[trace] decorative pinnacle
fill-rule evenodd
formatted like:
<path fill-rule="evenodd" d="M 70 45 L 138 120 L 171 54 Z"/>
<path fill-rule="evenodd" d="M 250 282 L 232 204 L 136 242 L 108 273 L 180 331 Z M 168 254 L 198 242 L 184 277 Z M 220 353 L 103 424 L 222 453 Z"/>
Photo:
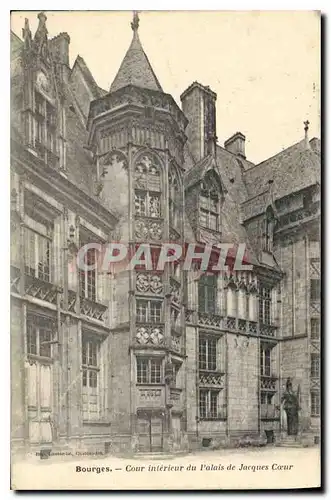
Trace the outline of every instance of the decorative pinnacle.
<path fill-rule="evenodd" d="M 131 23 L 131 27 L 135 34 L 138 30 L 139 26 L 139 18 L 138 11 L 133 11 L 133 21 Z"/>
<path fill-rule="evenodd" d="M 38 17 L 39 20 L 41 25 L 44 25 L 47 19 L 47 17 L 44 12 L 40 12 L 37 17 Z"/>
<path fill-rule="evenodd" d="M 31 38 L 31 32 L 29 24 L 29 20 L 26 18 L 25 19 L 24 29 L 23 27 L 22 31 L 22 35 L 24 40 L 28 38 L 28 37 Z"/>
<path fill-rule="evenodd" d="M 308 149 L 310 148 L 309 141 L 308 133 L 309 127 L 309 123 L 310 123 L 307 119 L 304 123 L 304 129 L 305 135 L 304 133 L 305 148 Z"/>

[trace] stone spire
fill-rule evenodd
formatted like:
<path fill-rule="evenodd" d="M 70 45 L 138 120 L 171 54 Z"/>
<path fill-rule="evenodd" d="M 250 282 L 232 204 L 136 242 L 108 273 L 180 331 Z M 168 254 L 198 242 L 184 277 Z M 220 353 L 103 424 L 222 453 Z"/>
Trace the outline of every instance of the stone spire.
<path fill-rule="evenodd" d="M 161 86 L 144 51 L 140 41 L 138 33 L 139 23 L 139 17 L 137 12 L 135 11 L 133 15 L 133 20 L 131 23 L 131 27 L 133 31 L 133 38 L 129 48 L 124 58 L 117 74 L 110 88 L 110 93 L 131 84 L 132 85 L 150 90 L 163 91 Z"/>

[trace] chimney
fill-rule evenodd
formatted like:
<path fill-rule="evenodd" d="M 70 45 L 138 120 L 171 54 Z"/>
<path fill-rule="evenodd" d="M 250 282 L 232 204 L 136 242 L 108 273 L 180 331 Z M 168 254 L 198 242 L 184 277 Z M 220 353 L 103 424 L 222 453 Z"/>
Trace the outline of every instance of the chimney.
<path fill-rule="evenodd" d="M 245 159 L 246 158 L 245 153 L 245 141 L 246 137 L 240 132 L 237 132 L 234 134 L 228 139 L 224 142 L 224 148 L 228 151 L 236 155 Z"/>
<path fill-rule="evenodd" d="M 204 86 L 197 82 L 193 82 L 181 95 L 182 109 L 188 121 L 188 125 L 186 129 L 186 133 L 193 158 L 197 162 L 209 154 L 216 155 L 216 101 L 217 95 L 208 86 Z"/>
<path fill-rule="evenodd" d="M 50 40 L 50 48 L 54 62 L 62 66 L 63 73 L 64 77 L 68 75 L 70 70 L 69 61 L 69 50 L 70 38 L 67 33 L 64 32 L 57 35 L 57 36 Z"/>

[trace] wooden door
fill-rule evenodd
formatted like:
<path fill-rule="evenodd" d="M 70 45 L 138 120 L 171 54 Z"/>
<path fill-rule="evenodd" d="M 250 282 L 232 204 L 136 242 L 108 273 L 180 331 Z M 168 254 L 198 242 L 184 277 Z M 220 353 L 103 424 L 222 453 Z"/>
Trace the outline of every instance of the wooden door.
<path fill-rule="evenodd" d="M 150 420 L 147 416 L 145 417 L 139 417 L 137 421 L 138 445 L 139 451 L 150 451 Z"/>
<path fill-rule="evenodd" d="M 151 415 L 147 415 L 145 416 L 139 416 L 137 423 L 137 428 L 139 444 L 139 451 L 145 451 L 152 452 L 161 451 L 163 448 L 163 422 L 162 418 Z"/>
<path fill-rule="evenodd" d="M 162 418 L 158 417 L 151 417 L 151 451 L 161 451 L 163 448 L 163 422 Z"/>
<path fill-rule="evenodd" d="M 38 361 L 33 361 L 28 364 L 27 369 L 28 409 L 28 418 L 29 438 L 30 444 L 42 445 L 51 444 L 53 440 L 52 431 L 52 364 L 44 364 Z"/>

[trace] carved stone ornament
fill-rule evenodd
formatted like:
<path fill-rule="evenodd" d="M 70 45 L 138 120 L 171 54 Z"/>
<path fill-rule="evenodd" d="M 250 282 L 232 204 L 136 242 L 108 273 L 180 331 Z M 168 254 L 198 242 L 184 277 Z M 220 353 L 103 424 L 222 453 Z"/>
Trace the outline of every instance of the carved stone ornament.
<path fill-rule="evenodd" d="M 142 293 L 146 293 L 150 292 L 156 294 L 162 293 L 163 287 L 162 279 L 160 275 L 151 275 L 148 273 L 138 273 L 136 280 L 136 288 L 138 292 Z"/>
<path fill-rule="evenodd" d="M 146 293 L 149 289 L 149 276 L 143 273 L 139 273 L 137 276 L 136 281 L 136 290 L 142 293 Z"/>
<path fill-rule="evenodd" d="M 46 74 L 42 71 L 38 71 L 36 77 L 36 84 L 38 88 L 44 92 L 48 93 L 50 89 L 50 85 L 49 80 Z"/>
<path fill-rule="evenodd" d="M 180 342 L 180 338 L 176 336 L 172 336 L 171 339 L 171 346 L 174 351 L 180 352 L 181 343 Z"/>
<path fill-rule="evenodd" d="M 164 333 L 162 327 L 140 326 L 136 332 L 136 339 L 138 344 L 147 345 L 162 345 L 164 342 Z"/>
<path fill-rule="evenodd" d="M 144 219 L 140 219 L 135 221 L 135 235 L 137 239 L 147 240 L 160 240 L 162 237 L 162 227 L 161 222 L 157 222 L 144 217 Z"/>
<path fill-rule="evenodd" d="M 135 224 L 135 234 L 138 239 L 147 239 L 148 237 L 149 232 L 148 225 L 148 221 L 146 220 L 137 220 Z"/>
<path fill-rule="evenodd" d="M 162 292 L 163 288 L 163 286 L 161 278 L 159 275 L 152 275 L 150 281 L 150 289 L 153 293 L 158 294 L 159 294 Z"/>
<path fill-rule="evenodd" d="M 150 237 L 154 240 L 160 240 L 162 236 L 162 231 L 160 223 L 154 222 L 150 224 L 149 233 Z"/>

